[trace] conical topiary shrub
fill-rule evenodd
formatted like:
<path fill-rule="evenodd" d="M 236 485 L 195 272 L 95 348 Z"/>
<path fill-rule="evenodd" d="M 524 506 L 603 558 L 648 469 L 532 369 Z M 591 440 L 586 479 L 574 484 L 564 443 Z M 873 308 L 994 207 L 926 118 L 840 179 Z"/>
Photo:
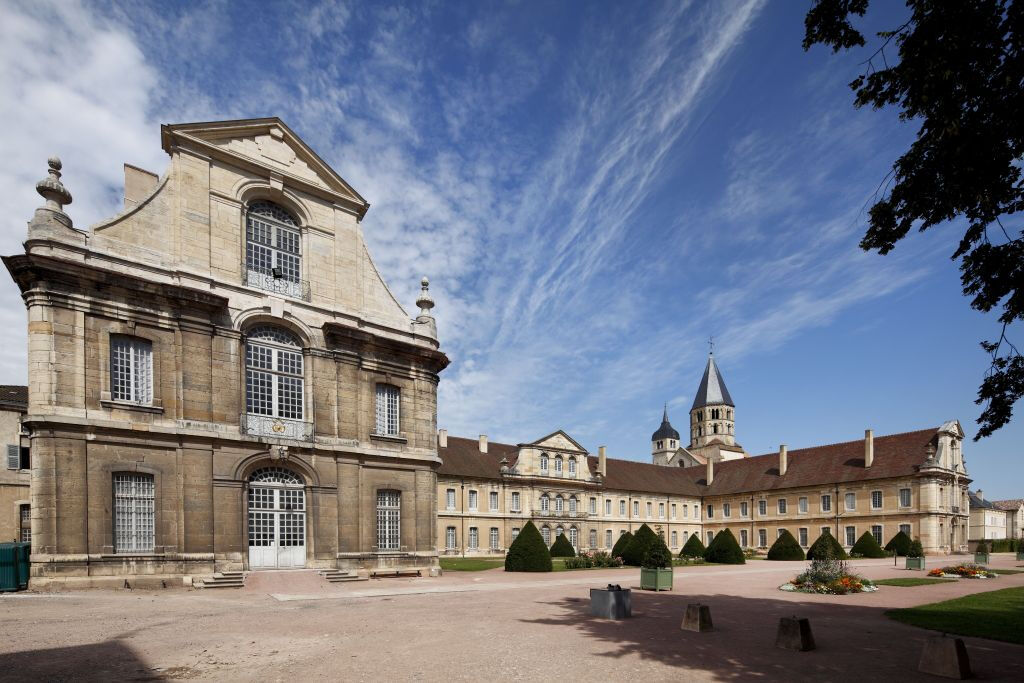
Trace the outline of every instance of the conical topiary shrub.
<path fill-rule="evenodd" d="M 612 557 L 623 557 L 623 554 L 634 536 L 628 531 L 621 535 L 614 545 L 611 552 Z"/>
<path fill-rule="evenodd" d="M 528 521 L 509 548 L 505 560 L 505 570 L 512 572 L 552 572 L 551 556 L 540 533 L 532 522 Z"/>
<path fill-rule="evenodd" d="M 877 541 L 874 536 L 870 531 L 864 532 L 851 549 L 850 554 L 851 557 L 877 558 L 885 558 L 887 554 Z"/>
<path fill-rule="evenodd" d="M 704 545 L 701 541 L 698 533 L 693 533 L 688 539 L 681 550 L 679 558 L 702 558 L 706 549 Z"/>
<path fill-rule="evenodd" d="M 806 559 L 810 560 L 819 559 L 825 559 L 827 549 L 828 555 L 831 559 L 847 559 L 846 553 L 834 536 L 830 533 L 822 533 L 809 548 L 806 555 Z"/>
<path fill-rule="evenodd" d="M 729 529 L 724 529 L 714 536 L 704 552 L 704 559 L 709 562 L 728 564 L 745 564 L 745 560 L 743 552 L 734 536 Z"/>
<path fill-rule="evenodd" d="M 899 556 L 907 556 L 912 542 L 912 540 L 906 533 L 901 530 L 891 538 L 884 548 L 886 551 L 893 552 Z"/>
<path fill-rule="evenodd" d="M 565 534 L 558 534 L 556 539 L 550 550 L 550 557 L 575 557 L 576 553 L 574 548 L 568 538 Z"/>
<path fill-rule="evenodd" d="M 805 560 L 805 554 L 799 544 L 789 531 L 784 529 L 770 548 L 767 555 L 768 560 L 784 561 Z"/>
<path fill-rule="evenodd" d="M 647 553 L 654 544 L 658 544 L 665 545 L 658 535 L 644 523 L 633 536 L 629 544 L 623 551 L 622 557 L 625 564 L 631 566 L 641 566 Z"/>

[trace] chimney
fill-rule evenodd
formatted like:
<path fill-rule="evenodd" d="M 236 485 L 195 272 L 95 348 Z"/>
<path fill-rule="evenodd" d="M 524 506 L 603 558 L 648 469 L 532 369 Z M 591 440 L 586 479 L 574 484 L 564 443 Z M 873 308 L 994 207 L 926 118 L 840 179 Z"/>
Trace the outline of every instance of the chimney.
<path fill-rule="evenodd" d="M 599 446 L 598 467 L 598 473 L 603 477 L 607 477 L 606 470 L 606 446 Z"/>
<path fill-rule="evenodd" d="M 780 476 L 784 476 L 787 472 L 788 468 L 788 458 L 787 447 L 784 443 L 779 446 L 779 472 Z"/>
<path fill-rule="evenodd" d="M 446 429 L 438 429 L 438 446 L 441 448 L 447 448 L 447 442 L 448 434 Z"/>
<path fill-rule="evenodd" d="M 488 443 L 486 435 L 481 434 L 479 437 L 479 451 L 482 453 L 488 453 Z"/>
<path fill-rule="evenodd" d="M 712 484 L 714 476 L 714 463 L 713 459 L 710 455 L 707 460 L 706 483 L 709 487 Z"/>
<path fill-rule="evenodd" d="M 865 455 L 864 459 L 866 468 L 870 468 L 872 466 L 874 457 L 873 438 L 873 430 L 867 429 L 865 432 Z"/>
<path fill-rule="evenodd" d="M 979 487 L 976 492 L 976 497 L 981 500 L 984 501 L 985 499 L 983 493 L 983 492 Z"/>

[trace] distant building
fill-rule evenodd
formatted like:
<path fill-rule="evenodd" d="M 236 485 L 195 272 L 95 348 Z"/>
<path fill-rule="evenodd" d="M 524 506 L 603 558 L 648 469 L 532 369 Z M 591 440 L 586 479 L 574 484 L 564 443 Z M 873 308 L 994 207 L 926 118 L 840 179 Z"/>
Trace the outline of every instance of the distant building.
<path fill-rule="evenodd" d="M 1007 538 L 1024 538 L 1024 499 L 1019 499 L 1001 500 L 992 502 L 993 506 L 997 509 L 1005 511 L 1006 517 Z"/>
<path fill-rule="evenodd" d="M 31 542 L 30 478 L 30 456 L 29 439 L 22 424 L 28 403 L 26 386 L 0 385 L 0 440 L 2 444 L 4 460 L 0 475 L 0 542 L 16 541 Z"/>
<path fill-rule="evenodd" d="M 969 493 L 970 507 L 970 540 L 981 540 L 1002 539 L 1012 537 L 1011 528 L 1008 524 L 1008 512 L 1000 507 L 985 499 L 982 490 L 978 489 L 977 491 Z"/>

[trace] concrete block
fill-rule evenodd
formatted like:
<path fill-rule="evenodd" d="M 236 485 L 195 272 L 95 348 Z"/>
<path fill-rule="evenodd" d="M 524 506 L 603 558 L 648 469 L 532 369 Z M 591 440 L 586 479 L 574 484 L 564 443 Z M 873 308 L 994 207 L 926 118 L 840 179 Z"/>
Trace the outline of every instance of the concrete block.
<path fill-rule="evenodd" d="M 781 618 L 778 627 L 776 642 L 778 648 L 800 651 L 810 651 L 816 648 L 811 629 L 809 619 L 793 616 Z"/>
<path fill-rule="evenodd" d="M 698 603 L 692 603 L 687 605 L 686 611 L 681 626 L 682 630 L 697 632 L 705 632 L 713 630 L 713 626 L 709 606 Z"/>
<path fill-rule="evenodd" d="M 938 676 L 962 680 L 971 677 L 971 672 L 969 659 L 964 642 L 959 638 L 951 638 L 944 635 L 929 637 L 922 651 L 918 666 L 918 671 Z"/>
<path fill-rule="evenodd" d="M 590 593 L 591 601 L 591 615 L 601 618 L 610 619 L 622 619 L 631 617 L 631 589 L 612 590 L 604 589 L 591 589 Z"/>

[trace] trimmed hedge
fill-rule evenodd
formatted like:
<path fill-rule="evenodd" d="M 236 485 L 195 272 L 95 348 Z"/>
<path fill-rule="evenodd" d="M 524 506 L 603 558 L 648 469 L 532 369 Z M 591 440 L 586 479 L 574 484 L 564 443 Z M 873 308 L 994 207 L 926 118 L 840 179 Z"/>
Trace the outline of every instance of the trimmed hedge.
<path fill-rule="evenodd" d="M 767 554 L 767 560 L 782 561 L 805 560 L 805 553 L 797 541 L 789 531 L 784 529 L 770 548 Z"/>
<path fill-rule="evenodd" d="M 693 533 L 688 539 L 680 552 L 679 557 L 682 558 L 702 558 L 706 549 L 704 545 L 701 541 L 698 533 Z"/>
<path fill-rule="evenodd" d="M 912 540 L 906 533 L 901 530 L 891 538 L 884 547 L 885 551 L 894 552 L 899 556 L 907 556 L 911 546 Z"/>
<path fill-rule="evenodd" d="M 730 530 L 726 528 L 714 536 L 711 542 L 707 547 L 704 553 L 704 557 L 705 561 L 725 564 L 745 564 L 745 559 L 744 554 L 738 543 Z"/>
<path fill-rule="evenodd" d="M 554 543 L 550 549 L 550 555 L 552 558 L 557 557 L 575 557 L 577 553 L 566 535 L 564 534 L 557 534 L 557 537 Z"/>
<path fill-rule="evenodd" d="M 672 555 L 664 543 L 652 544 L 644 558 L 642 566 L 649 569 L 662 569 L 672 567 Z"/>
<path fill-rule="evenodd" d="M 647 554 L 653 545 L 657 545 L 666 546 L 657 534 L 645 524 L 642 524 L 624 550 L 622 556 L 625 564 L 631 566 L 641 566 Z"/>
<path fill-rule="evenodd" d="M 852 548 L 850 552 L 851 557 L 878 558 L 882 558 L 887 557 L 887 553 L 878 543 L 873 535 L 870 531 L 865 531 Z"/>
<path fill-rule="evenodd" d="M 552 572 L 552 565 L 551 556 L 540 533 L 532 522 L 528 521 L 510 546 L 505 559 L 505 571 L 514 572 Z"/>
<path fill-rule="evenodd" d="M 1012 539 L 994 539 L 991 543 L 991 552 L 995 553 L 1002 552 L 1014 552 L 1020 548 L 1019 540 L 1010 538 Z"/>
<path fill-rule="evenodd" d="M 612 557 L 623 557 L 623 554 L 633 538 L 633 534 L 628 531 L 621 535 L 614 545 L 611 552 Z"/>
<path fill-rule="evenodd" d="M 846 553 L 835 537 L 830 533 L 822 533 L 810 547 L 807 552 L 806 559 L 810 560 L 819 559 L 824 559 L 826 548 L 829 552 L 832 559 L 847 559 Z"/>

